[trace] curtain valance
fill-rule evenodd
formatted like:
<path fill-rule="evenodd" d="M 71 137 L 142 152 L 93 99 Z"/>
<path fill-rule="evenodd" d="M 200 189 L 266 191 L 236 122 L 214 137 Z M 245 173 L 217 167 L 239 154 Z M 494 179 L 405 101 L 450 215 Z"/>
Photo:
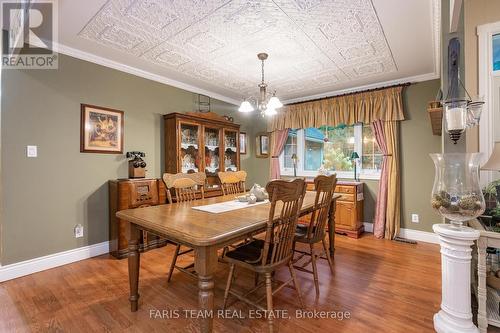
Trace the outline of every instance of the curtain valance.
<path fill-rule="evenodd" d="M 284 106 L 280 112 L 270 121 L 268 130 L 271 131 L 287 129 L 295 129 L 315 127 L 316 128 L 326 125 L 331 126 L 336 126 L 342 124 L 351 125 L 360 122 L 369 124 L 377 120 L 390 121 L 397 121 L 404 120 L 402 94 L 403 85 L 379 90 L 333 97 L 319 100 L 300 103 Z"/>

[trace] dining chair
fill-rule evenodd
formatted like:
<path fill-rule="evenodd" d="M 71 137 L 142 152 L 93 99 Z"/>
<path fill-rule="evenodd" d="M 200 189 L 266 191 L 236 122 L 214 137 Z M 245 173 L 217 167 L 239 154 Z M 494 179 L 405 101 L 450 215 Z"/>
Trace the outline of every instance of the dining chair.
<path fill-rule="evenodd" d="M 302 204 L 306 189 L 304 179 L 296 179 L 292 181 L 274 180 L 268 183 L 266 187 L 271 201 L 264 239 L 254 239 L 250 242 L 225 253 L 224 259 L 230 266 L 224 297 L 223 309 L 226 309 L 229 294 L 263 311 L 273 311 L 273 295 L 286 286 L 293 282 L 301 307 L 304 307 L 300 290 L 292 264 L 293 251 L 292 249 L 297 221 Z M 265 275 L 265 280 L 243 295 L 231 289 L 236 266 L 244 268 L 256 273 Z M 272 291 L 272 275 L 279 267 L 288 266 L 291 278 Z M 266 290 L 266 295 L 255 302 L 246 298 L 265 284 Z M 269 331 L 273 333 L 273 316 L 268 316 Z M 258 304 L 265 297 L 267 301 L 267 309 Z"/>
<path fill-rule="evenodd" d="M 174 203 L 174 199 L 178 203 L 196 200 L 198 196 L 202 199 L 204 199 L 204 189 L 206 178 L 206 174 L 202 172 L 188 174 L 184 173 L 170 174 L 166 172 L 163 176 L 163 180 L 166 186 L 167 198 L 170 204 Z M 192 272 L 188 270 L 194 266 L 194 263 L 184 267 L 178 266 L 176 263 L 179 256 L 192 252 L 192 247 L 181 251 L 181 245 L 176 243 L 176 249 L 169 269 L 167 281 L 170 282 L 174 269 L 177 269 L 182 272 L 192 276 L 196 275 Z M 171 197 L 173 193 L 176 197 Z"/>
<path fill-rule="evenodd" d="M 245 192 L 245 183 L 247 175 L 246 171 L 241 170 L 239 171 L 234 171 L 218 172 L 218 176 L 221 184 L 223 195 L 243 193 Z"/>
<path fill-rule="evenodd" d="M 301 271 L 313 274 L 316 293 L 319 296 L 319 283 L 317 265 L 317 260 L 321 254 L 316 253 L 315 244 L 322 242 L 323 252 L 325 253 L 331 272 L 334 273 L 333 263 L 325 240 L 326 234 L 325 230 L 329 215 L 332 200 L 337 180 L 335 175 L 328 176 L 322 175 L 318 175 L 314 180 L 315 189 L 316 193 L 314 205 L 311 215 L 310 221 L 308 225 L 297 225 L 293 247 L 293 251 L 301 254 L 293 260 L 294 268 Z M 296 243 L 308 244 L 310 252 L 301 251 L 296 249 Z M 300 266 L 294 265 L 305 256 L 310 256 L 309 260 L 305 262 Z M 305 268 L 308 264 L 312 264 L 312 271 Z"/>

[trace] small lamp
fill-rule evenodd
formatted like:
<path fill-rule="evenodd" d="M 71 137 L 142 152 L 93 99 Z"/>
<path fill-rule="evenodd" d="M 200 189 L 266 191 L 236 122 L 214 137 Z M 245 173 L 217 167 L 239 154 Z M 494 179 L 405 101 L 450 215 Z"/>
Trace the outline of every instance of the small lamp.
<path fill-rule="evenodd" d="M 355 151 L 353 151 L 350 157 L 354 164 L 354 179 L 356 182 L 357 178 L 357 165 L 356 160 L 359 159 L 359 156 L 357 152 Z"/>
<path fill-rule="evenodd" d="M 291 158 L 293 165 L 294 173 L 294 177 L 296 177 L 297 176 L 296 171 L 297 164 L 298 158 L 296 154 L 294 152 L 291 157 Z"/>
<path fill-rule="evenodd" d="M 483 170 L 499 171 L 500 169 L 500 142 L 495 142 L 494 146 L 493 151 L 488 160 L 481 168 Z"/>
<path fill-rule="evenodd" d="M 495 142 L 494 146 L 493 151 L 488 160 L 481 168 L 481 170 L 498 171 L 500 171 L 500 142 Z M 496 191 L 497 205 L 498 205 L 500 197 L 500 186 L 496 186 Z"/>

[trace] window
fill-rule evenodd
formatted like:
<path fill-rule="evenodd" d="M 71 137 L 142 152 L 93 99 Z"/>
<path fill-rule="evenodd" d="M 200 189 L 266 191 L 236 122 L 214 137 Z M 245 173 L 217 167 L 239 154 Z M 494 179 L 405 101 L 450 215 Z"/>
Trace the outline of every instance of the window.
<path fill-rule="evenodd" d="M 283 152 L 280 156 L 281 174 L 286 175 L 293 175 L 294 169 L 292 155 L 296 154 L 298 160 L 296 168 L 297 175 L 304 176 L 317 176 L 317 171 L 322 165 L 331 172 L 336 172 L 339 178 L 354 178 L 354 166 L 351 156 L 353 152 L 357 152 L 360 158 L 356 162 L 358 175 L 363 178 L 379 178 L 383 156 L 376 142 L 370 125 L 357 124 L 350 126 L 342 125 L 335 127 L 310 128 L 297 130 L 290 130 Z"/>
<path fill-rule="evenodd" d="M 500 71 L 500 34 L 495 34 L 497 35 L 493 35 L 493 70 L 496 71 Z"/>
<path fill-rule="evenodd" d="M 292 157 L 293 154 L 297 154 L 297 130 L 290 130 L 289 132 L 287 141 L 285 145 L 283 153 L 284 155 L 284 167 L 288 169 L 292 169 L 293 168 Z"/>

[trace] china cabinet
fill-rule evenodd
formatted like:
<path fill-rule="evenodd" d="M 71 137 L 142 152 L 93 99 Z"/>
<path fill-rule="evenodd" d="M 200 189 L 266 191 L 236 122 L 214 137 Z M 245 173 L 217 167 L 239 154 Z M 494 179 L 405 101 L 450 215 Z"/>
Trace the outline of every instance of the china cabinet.
<path fill-rule="evenodd" d="M 165 156 L 165 172 L 172 173 L 187 173 L 203 171 L 207 174 L 207 196 L 220 194 L 220 185 L 217 178 L 217 171 L 236 171 L 240 169 L 239 136 L 240 125 L 234 123 L 215 113 L 196 113 L 171 113 L 164 116 Z"/>

